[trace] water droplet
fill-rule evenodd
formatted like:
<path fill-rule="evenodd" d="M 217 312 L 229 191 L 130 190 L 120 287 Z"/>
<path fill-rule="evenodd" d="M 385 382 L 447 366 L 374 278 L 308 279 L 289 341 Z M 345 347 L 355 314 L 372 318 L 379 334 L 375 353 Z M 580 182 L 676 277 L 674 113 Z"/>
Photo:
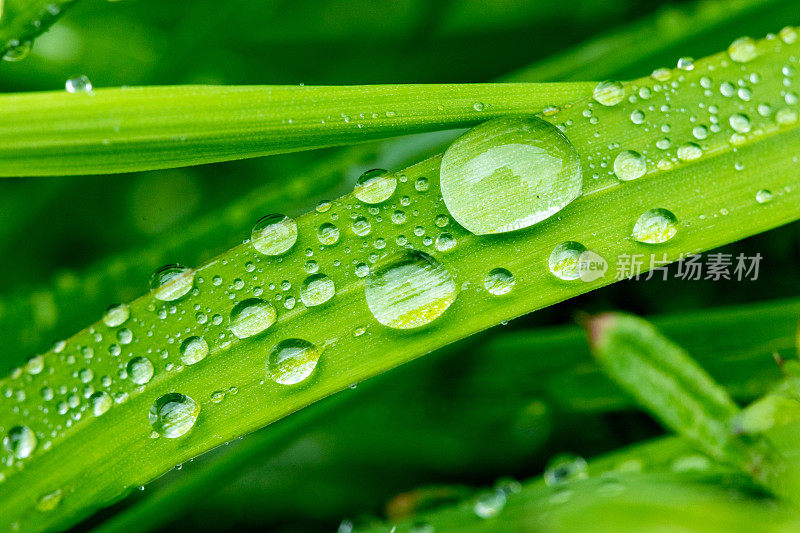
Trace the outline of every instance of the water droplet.
<path fill-rule="evenodd" d="M 633 228 L 632 236 L 637 242 L 649 244 L 655 244 L 667 242 L 677 233 L 677 219 L 673 213 L 665 209 L 657 208 L 649 210 L 640 216 Z"/>
<path fill-rule="evenodd" d="M 798 112 L 794 110 L 787 107 L 783 107 L 776 112 L 775 119 L 778 125 L 783 126 L 791 125 L 798 121 Z"/>
<path fill-rule="evenodd" d="M 562 209 L 580 195 L 582 184 L 580 158 L 572 145 L 556 127 L 538 118 L 508 117 L 489 121 L 474 128 L 457 139 L 445 152 L 441 165 L 441 185 L 443 199 L 453 218 L 474 234 L 502 233 L 527 227 L 551 216 Z"/>
<path fill-rule="evenodd" d="M 621 82 L 613 80 L 608 80 L 602 82 L 597 85 L 593 92 L 593 98 L 599 103 L 605 106 L 614 106 L 623 100 L 625 95 L 625 90 L 623 85 Z"/>
<path fill-rule="evenodd" d="M 44 357 L 41 355 L 30 357 L 25 364 L 24 368 L 27 373 L 31 375 L 36 375 L 40 373 L 44 368 Z"/>
<path fill-rule="evenodd" d="M 149 382 L 152 378 L 154 374 L 154 368 L 150 360 L 144 357 L 135 357 L 128 362 L 127 371 L 129 377 L 132 382 L 139 385 L 143 385 Z"/>
<path fill-rule="evenodd" d="M 678 147 L 677 155 L 680 160 L 687 161 L 696 160 L 702 156 L 702 150 L 698 144 L 692 143 L 686 143 Z"/>
<path fill-rule="evenodd" d="M 203 337 L 191 336 L 184 340 L 180 347 L 181 361 L 186 365 L 192 365 L 204 359 L 209 354 L 209 346 Z"/>
<path fill-rule="evenodd" d="M 484 286 L 488 292 L 496 296 L 507 294 L 513 289 L 516 281 L 514 275 L 506 269 L 502 268 L 494 268 L 486 276 L 484 280 Z"/>
<path fill-rule="evenodd" d="M 75 75 L 66 80 L 65 87 L 68 93 L 91 93 L 93 89 L 92 83 L 86 75 Z"/>
<path fill-rule="evenodd" d="M 544 480 L 547 486 L 559 486 L 572 481 L 588 478 L 587 463 L 583 458 L 573 455 L 562 455 L 553 459 L 547 466 L 544 473 Z"/>
<path fill-rule="evenodd" d="M 741 37 L 733 42 L 728 48 L 728 53 L 730 57 L 734 62 L 745 63 L 755 59 L 758 55 L 758 50 L 755 41 L 749 37 Z"/>
<path fill-rule="evenodd" d="M 109 306 L 103 316 L 103 322 L 109 327 L 116 327 L 126 322 L 130 316 L 130 309 L 125 303 Z"/>
<path fill-rule="evenodd" d="M 741 113 L 737 113 L 730 116 L 729 121 L 730 125 L 736 132 L 741 133 L 746 133 L 750 131 L 751 127 L 749 117 Z"/>
<path fill-rule="evenodd" d="M 171 264 L 163 267 L 156 271 L 151 278 L 150 285 L 153 296 L 157 299 L 164 301 L 174 301 L 184 296 L 192 289 L 194 282 L 195 271 L 187 267 L 177 264 Z"/>
<path fill-rule="evenodd" d="M 298 236 L 298 230 L 296 222 L 292 219 L 284 215 L 278 214 L 272 214 L 259 219 L 254 226 L 251 233 L 251 243 L 256 250 L 263 254 L 271 256 L 278 256 L 290 250 L 294 245 Z"/>
<path fill-rule="evenodd" d="M 677 64 L 677 68 L 681 70 L 688 71 L 692 71 L 694 68 L 694 62 L 693 58 L 689 57 L 683 57 L 678 60 Z"/>
<path fill-rule="evenodd" d="M 581 255 L 586 251 L 586 247 L 580 243 L 575 241 L 567 241 L 556 246 L 550 255 L 548 265 L 551 273 L 562 280 L 569 281 L 579 279 L 581 275 L 580 262 Z"/>
<path fill-rule="evenodd" d="M 365 285 L 365 297 L 370 311 L 379 323 L 394 329 L 408 329 L 420 327 L 428 324 L 443 314 L 455 300 L 457 295 L 456 285 L 451 275 L 441 263 L 425 253 L 413 249 L 388 258 L 376 266 L 370 274 Z"/>
<path fill-rule="evenodd" d="M 5 437 L 3 442 L 6 449 L 10 452 L 18 459 L 23 459 L 29 457 L 36 449 L 38 441 L 33 431 L 27 426 L 22 425 L 12 427 Z"/>
<path fill-rule="evenodd" d="M 286 339 L 274 346 L 270 352 L 267 362 L 267 372 L 269 377 L 279 384 L 292 385 L 302 382 L 313 372 L 320 358 L 322 350 L 315 345 L 303 339 Z"/>
<path fill-rule="evenodd" d="M 361 216 L 357 216 L 352 222 L 351 227 L 353 233 L 359 236 L 365 236 L 369 234 L 371 230 L 371 224 L 365 217 Z"/>
<path fill-rule="evenodd" d="M 40 497 L 36 505 L 37 510 L 44 512 L 48 512 L 53 510 L 57 508 L 60 503 L 62 499 L 62 491 L 59 489 L 57 489 Z"/>
<path fill-rule="evenodd" d="M 269 303 L 259 298 L 251 298 L 242 301 L 233 307 L 230 316 L 230 324 L 229 329 L 237 338 L 242 339 L 258 334 L 265 330 L 275 323 L 277 317 L 277 313 L 274 307 Z"/>
<path fill-rule="evenodd" d="M 8 42 L 8 48 L 2 58 L 5 61 L 14 62 L 23 60 L 29 55 L 32 45 L 31 41 L 25 41 L 21 42 L 15 39 Z"/>
<path fill-rule="evenodd" d="M 113 401 L 110 395 L 103 391 L 98 391 L 91 395 L 89 399 L 90 407 L 94 416 L 100 416 L 106 412 L 112 405 Z"/>
<path fill-rule="evenodd" d="M 640 124 L 644 123 L 645 119 L 645 115 L 643 111 L 639 110 L 635 110 L 631 113 L 630 117 L 631 121 L 635 124 Z"/>
<path fill-rule="evenodd" d="M 506 502 L 506 494 L 501 490 L 494 490 L 480 493 L 474 501 L 473 508 L 475 514 L 481 518 L 487 519 L 495 516 L 499 514 L 505 506 Z"/>
<path fill-rule="evenodd" d="M 429 187 L 429 183 L 428 179 L 424 177 L 419 177 L 415 182 L 415 189 L 419 192 L 423 192 L 427 191 Z"/>
<path fill-rule="evenodd" d="M 397 178 L 394 174 L 387 170 L 381 169 L 372 169 L 362 174 L 357 181 L 354 190 L 354 194 L 358 200 L 368 204 L 377 204 L 385 201 L 393 195 L 397 186 Z"/>
<path fill-rule="evenodd" d="M 318 273 L 307 277 L 303 282 L 300 289 L 300 296 L 301 300 L 306 307 L 311 307 L 323 304 L 332 298 L 335 294 L 335 286 L 333 281 L 326 274 Z"/>
<path fill-rule="evenodd" d="M 337 243 L 339 239 L 340 235 L 338 227 L 333 224 L 329 223 L 324 223 L 318 227 L 317 232 L 317 236 L 320 243 L 326 245 L 332 245 Z"/>
<path fill-rule="evenodd" d="M 473 108 L 477 111 L 483 111 L 485 107 L 485 105 L 481 102 L 476 102 L 473 106 Z"/>
<path fill-rule="evenodd" d="M 757 203 L 762 204 L 770 202 L 772 200 L 773 196 L 770 190 L 766 189 L 760 189 L 756 194 L 756 199 Z"/>
<path fill-rule="evenodd" d="M 435 245 L 436 249 L 441 252 L 445 252 L 450 250 L 454 248 L 457 244 L 457 240 L 449 233 L 442 233 L 436 238 Z"/>
<path fill-rule="evenodd" d="M 708 138 L 708 129 L 705 125 L 700 125 L 694 127 L 692 131 L 693 135 L 696 139 L 701 140 Z"/>
<path fill-rule="evenodd" d="M 635 151 L 627 150 L 619 153 L 615 159 L 613 165 L 615 174 L 620 180 L 627 181 L 633 180 L 639 178 L 645 174 L 647 169 L 646 160 L 642 155 Z"/>
<path fill-rule="evenodd" d="M 796 42 L 798 37 L 796 30 L 792 27 L 788 26 L 779 31 L 779 35 L 783 42 L 787 44 L 792 44 Z"/>
<path fill-rule="evenodd" d="M 183 394 L 173 392 L 163 395 L 154 402 L 149 411 L 149 420 L 155 432 L 167 438 L 176 438 L 184 435 L 191 430 L 197 420 L 201 407 L 191 398 Z"/>
<path fill-rule="evenodd" d="M 670 79 L 672 74 L 670 70 L 665 68 L 658 68 L 651 73 L 651 78 L 657 81 L 664 82 Z"/>

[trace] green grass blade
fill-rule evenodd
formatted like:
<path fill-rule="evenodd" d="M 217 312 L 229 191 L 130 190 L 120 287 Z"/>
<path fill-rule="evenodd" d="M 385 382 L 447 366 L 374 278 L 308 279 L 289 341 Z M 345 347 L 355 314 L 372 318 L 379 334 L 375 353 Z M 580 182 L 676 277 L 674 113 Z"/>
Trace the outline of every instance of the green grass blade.
<path fill-rule="evenodd" d="M 593 364 L 582 329 L 574 326 L 501 333 L 473 346 L 448 348 L 367 382 L 346 393 L 355 399 L 348 406 L 346 418 L 330 412 L 325 401 L 320 403 L 327 416 L 307 432 L 304 425 L 294 437 L 298 446 L 321 431 L 328 448 L 347 450 L 345 458 L 330 452 L 315 460 L 317 478 L 305 471 L 302 483 L 312 488 L 328 482 L 332 487 L 358 461 L 368 461 L 376 475 L 359 479 L 357 491 L 344 486 L 339 489 L 342 501 L 359 502 L 363 491 L 381 495 L 395 483 L 396 492 L 406 488 L 405 479 L 390 481 L 370 459 L 372 450 L 382 450 L 385 442 L 394 442 L 393 459 L 410 469 L 420 467 L 421 456 L 440 473 L 450 462 L 446 456 L 457 455 L 461 474 L 481 469 L 482 458 L 493 456 L 492 450 L 503 449 L 506 458 L 528 465 L 531 453 L 552 435 L 550 413 L 558 411 L 558 426 L 569 427 L 574 415 L 632 408 L 631 399 Z M 652 323 L 696 356 L 699 362 L 736 397 L 747 399 L 766 393 L 781 377 L 772 357 L 773 351 L 793 359 L 796 317 L 800 316 L 800 299 L 652 317 Z M 219 478 L 236 479 L 258 470 L 270 473 L 261 483 L 271 488 L 259 494 L 261 514 L 289 507 L 281 497 L 289 491 L 269 450 L 272 445 L 269 427 L 211 461 L 204 456 L 184 466 L 177 478 L 165 485 L 148 486 L 145 497 L 103 523 L 97 531 L 145 532 L 178 520 L 180 516 L 191 511 L 200 499 L 213 509 L 224 507 L 217 494 Z M 543 406 L 543 414 L 531 438 L 513 438 L 520 433 L 520 417 L 531 405 Z M 437 435 L 442 433 L 464 445 L 455 448 Z M 243 502 L 255 498 L 242 491 L 235 493 Z M 493 441 L 483 446 L 483 434 L 492 431 Z M 666 471 L 677 454 L 661 461 Z M 435 417 L 419 417 L 418 412 L 443 413 Z M 455 374 L 442 370 L 459 366 L 461 371 Z M 535 416 L 530 416 L 524 427 L 534 426 Z M 301 413 L 318 411 L 316 403 Z M 415 396 L 409 398 L 405 391 L 415 389 Z M 573 422 L 586 428 L 585 419 Z M 685 445 L 682 454 L 694 453 Z M 396 408 L 403 401 L 402 413 Z M 648 467 L 655 468 L 652 457 Z"/>
<path fill-rule="evenodd" d="M 14 56 L 25 55 L 36 37 L 46 30 L 69 8 L 76 4 L 78 0 L 4 0 L 0 7 L 0 58 L 10 54 Z"/>
<path fill-rule="evenodd" d="M 549 105 L 563 105 L 587 96 L 595 85 L 588 83 L 558 84 L 508 84 L 357 86 L 333 87 L 307 86 L 187 86 L 98 89 L 91 93 L 72 94 L 65 92 L 27 93 L 0 96 L 0 154 L 6 161 L 0 176 L 22 176 L 99 174 L 159 169 L 223 161 L 367 141 L 407 134 L 469 126 L 499 116 L 537 112 Z"/>
<path fill-rule="evenodd" d="M 130 334 L 98 323 L 42 357 L 46 372 L 18 371 L 4 380 L 0 424 L 5 432 L 19 423 L 35 428 L 42 443 L 21 470 L 14 466 L 3 468 L 2 521 L 35 530 L 66 525 L 125 491 L 218 444 L 283 417 L 327 395 L 487 327 L 613 282 L 609 276 L 590 283 L 561 281 L 548 272 L 547 259 L 556 244 L 577 239 L 609 259 L 613 271 L 618 256 L 654 250 L 627 237 L 640 214 L 653 207 L 670 208 L 681 220 L 676 237 L 656 248 L 665 260 L 675 260 L 683 253 L 708 249 L 796 220 L 800 192 L 794 185 L 799 165 L 792 155 L 800 140 L 797 123 L 775 127 L 772 117 L 760 119 L 755 107 L 760 103 L 779 108 L 784 100 L 781 69 L 800 48 L 773 40 L 759 42 L 760 57 L 746 65 L 745 73 L 759 71 L 758 100 L 750 103 L 715 97 L 721 117 L 744 111 L 751 116 L 752 132 L 729 144 L 730 129 L 708 139 L 704 156 L 672 165 L 661 164 L 639 180 L 622 183 L 607 174 L 594 179 L 590 162 L 613 160 L 621 147 L 651 154 L 661 136 L 656 113 L 637 131 L 628 118 L 639 102 L 599 110 L 587 102 L 563 110 L 550 120 L 565 124 L 566 133 L 585 163 L 585 194 L 556 216 L 526 231 L 490 237 L 476 237 L 451 222 L 443 229 L 434 221 L 446 212 L 439 198 L 438 157 L 406 169 L 393 198 L 373 215 L 350 195 L 334 203 L 328 211 L 311 213 L 298 219 L 299 236 L 293 252 L 276 261 L 259 254 L 247 243 L 196 269 L 195 291 L 184 300 L 167 304 L 147 295 L 131 303 Z M 443 263 L 462 289 L 457 299 L 433 327 L 404 335 L 376 324 L 364 301 L 364 282 L 354 274 L 354 263 L 407 250 L 405 244 L 427 251 Z M 300 288 L 309 268 L 305 249 L 310 249 L 319 268 L 334 280 L 336 295 L 327 306 L 281 309 L 277 323 L 262 336 L 234 339 L 225 321 L 235 303 L 260 294 L 279 305 Z M 699 82 L 713 68 L 717 83 L 744 75 L 724 54 L 696 62 L 693 71 L 671 73 L 679 86 L 670 94 L 673 145 L 689 142 L 691 127 L 678 110 L 707 101 Z M 308 338 L 325 350 L 312 378 L 296 387 L 284 387 L 265 379 L 265 355 L 279 339 Z M 180 439 L 151 439 L 147 414 L 157 397 L 176 391 L 199 401 L 201 413 L 193 429 Z M 86 387 L 84 367 L 92 370 L 92 386 L 106 389 L 121 401 L 94 420 L 81 394 Z M 209 342 L 211 354 L 192 368 L 181 368 L 178 346 L 189 335 L 203 335 Z M 499 299 L 482 288 L 486 272 L 497 265 L 513 271 L 518 283 L 512 292 Z M 145 388 L 117 376 L 133 356 L 150 356 L 157 372 Z M 371 216 L 372 233 L 366 241 L 348 232 L 351 211 Z M 324 223 L 341 225 L 339 243 L 322 247 L 316 231 Z M 632 85 L 651 88 L 650 106 L 666 106 L 662 83 L 643 78 Z M 46 512 L 37 510 L 38 500 L 58 489 L 63 496 L 56 507 Z M 458 244 L 445 252 L 432 247 L 433 238 L 446 230 Z M 390 217 L 407 198 L 409 218 L 395 225 Z M 234 386 L 240 392 L 214 404 L 212 392 Z M 773 191 L 772 202 L 757 203 L 754 194 L 763 188 Z M 43 401 L 39 391 L 49 385 L 59 396 Z M 428 179 L 428 189 L 420 191 L 414 186 L 420 176 Z M 598 120 L 595 125 L 583 115 L 588 108 Z M 114 357 L 119 339 L 130 339 Z M 292 288 L 278 290 L 285 279 Z M 57 414 L 62 401 L 68 412 Z"/>

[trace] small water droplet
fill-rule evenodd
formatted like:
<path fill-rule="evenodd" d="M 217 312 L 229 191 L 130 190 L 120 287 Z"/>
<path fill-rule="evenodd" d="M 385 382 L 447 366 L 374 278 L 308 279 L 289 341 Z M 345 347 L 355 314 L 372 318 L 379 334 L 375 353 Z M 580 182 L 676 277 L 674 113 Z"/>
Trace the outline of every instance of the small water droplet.
<path fill-rule="evenodd" d="M 569 281 L 579 279 L 581 275 L 580 262 L 581 255 L 586 251 L 586 247 L 580 243 L 575 241 L 567 241 L 556 246 L 549 257 L 548 265 L 551 273 L 562 280 Z"/>
<path fill-rule="evenodd" d="M 701 157 L 703 152 L 699 145 L 689 142 L 691 143 L 686 143 L 678 147 L 677 155 L 680 160 L 686 161 L 690 161 L 695 160 Z"/>
<path fill-rule="evenodd" d="M 337 243 L 339 239 L 340 235 L 338 227 L 331 223 L 324 223 L 318 227 L 317 232 L 317 236 L 320 243 L 326 245 L 332 245 Z"/>
<path fill-rule="evenodd" d="M 445 252 L 451 250 L 456 247 L 457 241 L 450 233 L 442 233 L 436 238 L 435 245 L 436 249 L 441 252 Z"/>
<path fill-rule="evenodd" d="M 516 282 L 515 277 L 511 272 L 503 268 L 496 268 L 488 272 L 484 280 L 484 286 L 488 292 L 496 296 L 500 296 L 509 293 L 513 288 Z"/>
<path fill-rule="evenodd" d="M 20 41 L 13 39 L 6 44 L 8 44 L 8 48 L 2 58 L 5 61 L 14 62 L 24 60 L 29 54 L 32 47 L 32 41 Z"/>
<path fill-rule="evenodd" d="M 487 519 L 498 515 L 504 509 L 506 502 L 506 494 L 501 490 L 494 490 L 481 493 L 476 498 L 473 505 L 473 509 L 476 515 L 482 518 Z"/>
<path fill-rule="evenodd" d="M 443 200 L 453 218 L 474 234 L 502 233 L 528 227 L 557 213 L 580 195 L 582 184 L 580 158 L 572 145 L 556 127 L 540 119 L 532 117 L 507 117 L 489 121 L 474 128 L 457 139 L 445 152 L 441 165 L 441 184 Z"/>
<path fill-rule="evenodd" d="M 649 210 L 640 216 L 633 228 L 632 236 L 637 242 L 649 244 L 655 244 L 667 242 L 677 233 L 677 219 L 673 213 L 665 209 L 659 208 Z"/>
<path fill-rule="evenodd" d="M 195 272 L 193 269 L 177 264 L 171 264 L 163 267 L 156 271 L 151 278 L 150 285 L 153 296 L 157 299 L 164 301 L 174 301 L 184 296 L 193 288 Z"/>
<path fill-rule="evenodd" d="M 772 200 L 773 196 L 770 190 L 766 189 L 760 189 L 756 194 L 756 199 L 757 203 L 762 204 L 768 203 Z"/>
<path fill-rule="evenodd" d="M 749 116 L 739 113 L 735 113 L 730 116 L 729 121 L 730 125 L 736 132 L 741 133 L 746 133 L 750 131 L 751 127 Z"/>
<path fill-rule="evenodd" d="M 623 85 L 621 82 L 613 80 L 606 80 L 597 85 L 593 92 L 593 99 L 604 106 L 614 106 L 623 100 L 625 95 L 625 90 Z"/>
<path fill-rule="evenodd" d="M 251 243 L 256 250 L 263 254 L 271 256 L 278 256 L 290 250 L 294 245 L 298 236 L 298 231 L 296 222 L 292 219 L 284 215 L 278 214 L 272 214 L 259 219 L 254 226 L 251 233 Z"/>
<path fill-rule="evenodd" d="M 798 35 L 796 31 L 793 27 L 788 26 L 779 31 L 779 36 L 785 44 L 793 44 L 797 41 Z"/>
<path fill-rule="evenodd" d="M 588 470 L 586 461 L 581 457 L 573 455 L 562 455 L 555 458 L 549 462 L 544 472 L 544 480 L 547 486 L 559 486 L 577 480 L 588 478 Z"/>
<path fill-rule="evenodd" d="M 371 230 L 371 224 L 365 217 L 361 216 L 357 216 L 353 221 L 351 225 L 351 229 L 355 235 L 361 236 L 365 236 L 369 234 Z"/>
<path fill-rule="evenodd" d="M 155 432 L 167 438 L 175 438 L 183 436 L 190 431 L 196 422 L 200 412 L 200 406 L 191 398 L 183 394 L 172 392 L 159 397 L 152 405 L 149 412 L 149 420 Z"/>
<path fill-rule="evenodd" d="M 734 62 L 745 63 L 755 59 L 758 55 L 758 50 L 755 41 L 751 38 L 746 36 L 735 40 L 728 48 L 728 53 L 730 57 Z"/>
<path fill-rule="evenodd" d="M 615 174 L 620 180 L 627 181 L 638 179 L 646 173 L 647 167 L 645 158 L 637 152 L 631 150 L 627 150 L 619 153 L 616 157 L 613 165 Z"/>
<path fill-rule="evenodd" d="M 692 71 L 694 68 L 694 62 L 693 58 L 689 57 L 680 57 L 677 63 L 677 68 L 681 70 L 688 71 Z"/>
<path fill-rule="evenodd" d="M 443 314 L 456 299 L 457 291 L 456 285 L 450 273 L 441 263 L 427 254 L 414 250 L 409 250 L 388 258 L 377 265 L 370 274 L 365 285 L 365 297 L 370 311 L 379 323 L 394 329 L 408 329 L 420 327 L 428 324 Z"/>
<path fill-rule="evenodd" d="M 230 324 L 229 329 L 237 338 L 242 339 L 255 335 L 262 332 L 274 324 L 277 318 L 277 313 L 274 307 L 269 303 L 259 298 L 251 298 L 242 301 L 234 306 L 230 314 Z"/>
<path fill-rule="evenodd" d="M 335 286 L 333 281 L 326 274 L 318 273 L 307 277 L 303 282 L 300 289 L 300 299 L 306 307 L 311 307 L 320 305 L 331 299 L 335 294 Z"/>
<path fill-rule="evenodd" d="M 92 84 L 88 77 L 84 75 L 76 75 L 67 79 L 65 86 L 68 93 L 90 93 L 94 90 Z"/>
<path fill-rule="evenodd" d="M 144 357 L 135 357 L 128 362 L 127 369 L 128 376 L 132 382 L 139 385 L 143 385 L 149 382 L 152 378 L 154 374 L 154 368 L 150 360 Z"/>
<path fill-rule="evenodd" d="M 109 306 L 103 316 L 103 322 L 109 327 L 115 327 L 121 325 L 127 321 L 130 316 L 130 309 L 126 304 L 123 303 L 114 305 Z"/>
<path fill-rule="evenodd" d="M 35 450 L 38 444 L 38 440 L 34 433 L 29 427 L 23 425 L 19 425 L 11 428 L 8 433 L 4 438 L 4 446 L 12 455 L 18 459 L 23 459 L 29 457 Z"/>
<path fill-rule="evenodd" d="M 185 365 L 192 365 L 204 359 L 209 354 L 209 346 L 203 337 L 192 336 L 185 339 L 180 346 L 181 360 Z"/>
<path fill-rule="evenodd" d="M 62 499 L 62 491 L 58 489 L 44 495 L 40 497 L 36 504 L 37 510 L 44 512 L 48 512 L 56 509 L 59 505 Z"/>
<path fill-rule="evenodd" d="M 99 391 L 92 394 L 89 399 L 90 407 L 94 416 L 100 416 L 106 412 L 113 405 L 113 401 L 110 395 L 103 391 Z"/>
<path fill-rule="evenodd" d="M 267 372 L 269 377 L 277 383 L 285 385 L 292 385 L 302 382 L 313 372 L 320 358 L 322 350 L 312 343 L 302 339 L 286 339 L 274 346 L 269 354 L 267 362 Z"/>
<path fill-rule="evenodd" d="M 357 181 L 354 190 L 354 194 L 358 200 L 368 204 L 376 204 L 381 203 L 389 199 L 395 192 L 397 185 L 397 179 L 396 175 L 387 170 L 381 169 L 372 169 L 362 174 Z"/>

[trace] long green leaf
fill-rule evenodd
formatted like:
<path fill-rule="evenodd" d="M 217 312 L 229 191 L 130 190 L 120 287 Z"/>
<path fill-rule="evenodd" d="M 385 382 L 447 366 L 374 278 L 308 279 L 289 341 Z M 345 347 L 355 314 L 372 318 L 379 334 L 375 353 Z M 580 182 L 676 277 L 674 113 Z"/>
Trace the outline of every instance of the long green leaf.
<path fill-rule="evenodd" d="M 350 195 L 334 202 L 330 209 L 298 218 L 299 237 L 293 252 L 278 260 L 266 258 L 245 243 L 195 271 L 193 292 L 181 301 L 166 304 L 146 295 L 130 304 L 131 320 L 120 328 L 96 324 L 42 357 L 44 371 L 31 373 L 38 361 L 4 379 L 0 425 L 5 433 L 20 423 L 32 427 L 41 443 L 31 456 L 4 468 L 4 490 L 0 498 L 3 522 L 35 530 L 69 524 L 90 510 L 210 447 L 269 423 L 334 392 L 487 327 L 612 282 L 611 276 L 590 282 L 565 282 L 552 276 L 546 262 L 555 245 L 578 240 L 607 258 L 613 271 L 620 255 L 658 251 L 667 261 L 758 233 L 798 218 L 797 162 L 792 154 L 800 141 L 798 123 L 776 125 L 774 117 L 760 117 L 756 106 L 767 103 L 775 110 L 785 105 L 782 69 L 800 48 L 775 39 L 757 42 L 758 58 L 745 65 L 732 64 L 725 53 L 695 63 L 692 71 L 671 72 L 673 83 L 644 78 L 626 86 L 630 96 L 650 89 L 648 108 L 664 109 L 669 95 L 669 117 L 655 111 L 641 124 L 631 124 L 630 116 L 642 103 L 638 101 L 601 109 L 590 101 L 564 109 L 549 120 L 562 125 L 584 165 L 584 194 L 561 213 L 528 230 L 497 236 L 475 237 L 451 221 L 442 229 L 447 213 L 439 198 L 439 157 L 403 170 L 393 201 L 380 205 L 376 215 Z M 457 299 L 433 326 L 409 334 L 377 325 L 364 300 L 364 281 L 355 275 L 354 264 L 406 251 L 406 244 L 426 251 L 443 263 L 461 289 Z M 733 132 L 728 126 L 704 141 L 701 158 L 653 166 L 638 180 L 620 183 L 606 170 L 621 149 L 636 150 L 650 157 L 675 155 L 675 148 L 692 139 L 690 115 L 711 100 L 725 121 L 736 112 L 750 115 L 751 132 L 730 139 Z M 259 294 L 277 303 L 295 295 L 313 266 L 305 264 L 311 259 L 335 283 L 336 294 L 327 306 L 282 308 L 277 322 L 263 335 L 240 339 L 233 337 L 225 321 L 236 303 Z M 306 338 L 325 350 L 311 378 L 296 386 L 282 386 L 264 377 L 267 352 L 285 338 Z M 149 409 L 160 396 L 174 392 L 189 395 L 202 407 L 194 429 L 179 439 L 150 438 Z M 668 208 L 679 217 L 678 235 L 655 248 L 628 238 L 639 215 L 654 207 Z M 760 75 L 754 101 L 705 96 L 700 79 L 711 75 L 718 84 L 756 72 Z M 117 396 L 119 402 L 99 418 L 93 419 L 81 394 L 86 387 L 84 367 L 92 371 L 91 385 Z M 210 355 L 192 367 L 181 366 L 178 347 L 188 335 L 204 335 L 210 346 Z M 517 276 L 516 288 L 500 298 L 482 288 L 488 269 L 505 267 Z M 132 357 L 147 357 L 157 372 L 144 388 L 118 377 Z M 372 234 L 365 239 L 349 233 L 349 213 L 360 213 L 372 223 Z M 325 246 L 316 236 L 320 225 L 329 223 L 340 225 L 339 243 Z M 656 146 L 669 119 L 673 148 L 663 152 Z M 432 244 L 445 231 L 458 245 L 439 252 Z M 49 498 L 46 512 L 37 509 L 37 501 L 58 491 L 61 497 L 56 507 Z M 771 202 L 756 202 L 759 188 L 773 191 Z M 54 400 L 42 400 L 39 391 L 48 386 L 54 389 Z M 218 404 L 213 392 L 237 388 Z M 429 188 L 414 185 L 425 176 Z M 57 414 L 62 401 L 68 412 Z M 392 214 L 404 209 L 405 221 L 400 217 Z"/>
<path fill-rule="evenodd" d="M 0 176 L 66 175 L 140 171 L 215 162 L 366 141 L 406 134 L 469 126 L 498 116 L 536 112 L 549 105 L 560 106 L 584 97 L 596 85 L 588 83 L 557 84 L 503 84 L 367 86 L 324 87 L 316 86 L 239 86 L 189 86 L 100 89 L 73 95 L 67 92 L 27 93 L 0 96 L 0 155 L 5 161 Z"/>

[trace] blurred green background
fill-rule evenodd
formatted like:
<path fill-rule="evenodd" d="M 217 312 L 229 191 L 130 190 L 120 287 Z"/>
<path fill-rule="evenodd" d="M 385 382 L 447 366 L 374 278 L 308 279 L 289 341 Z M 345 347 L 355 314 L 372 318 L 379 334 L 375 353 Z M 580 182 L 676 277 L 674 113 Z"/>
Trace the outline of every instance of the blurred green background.
<path fill-rule="evenodd" d="M 425 504 L 427 491 L 398 501 L 396 495 L 428 486 L 447 485 L 431 499 L 459 498 L 502 477 L 525 478 L 539 474 L 552 454 L 567 451 L 590 456 L 662 433 L 656 423 L 636 412 L 592 368 L 580 332 L 570 327 L 576 313 L 618 309 L 648 315 L 670 313 L 687 328 L 700 319 L 686 312 L 799 296 L 800 225 L 795 224 L 724 247 L 726 253 L 764 256 L 757 281 L 627 280 L 523 318 L 400 368 L 332 399 L 341 405 L 298 425 L 278 447 L 260 433 L 214 451 L 169 474 L 77 528 L 84 531 L 178 483 L 198 480 L 182 505 L 173 506 L 141 529 L 172 531 L 272 530 L 287 531 L 335 530 L 343 518 L 380 517 L 407 504 L 416 509 Z M 740 34 L 760 35 L 800 21 L 795 1 L 674 2 L 618 0 L 525 1 L 521 0 L 363 0 L 182 2 L 77 0 L 64 17 L 37 41 L 26 60 L 0 65 L 2 91 L 62 90 L 68 76 L 85 73 L 96 86 L 187 84 L 346 84 L 484 82 L 533 66 L 571 80 L 640 77 L 685 55 L 697 57 L 723 49 Z M 165 261 L 196 264 L 245 239 L 255 218 L 242 205 L 297 214 L 350 188 L 357 174 L 370 167 L 398 168 L 438 151 L 447 135 L 433 134 L 356 148 L 331 149 L 199 167 L 124 175 L 0 180 L 0 253 L 11 260 L 0 262 L 0 342 L 9 352 L 0 358 L 4 370 L 99 317 L 106 306 L 146 291 L 148 273 Z M 791 358 L 790 334 L 800 310 L 794 300 L 763 322 L 763 339 L 750 329 L 748 349 L 736 354 L 719 339 L 694 345 L 744 399 L 762 390 L 770 368 L 763 356 L 776 349 Z M 652 34 L 654 28 L 663 32 L 665 42 L 638 49 L 635 37 Z M 735 333 L 727 319 L 708 323 L 712 337 Z M 706 17 L 709 12 L 722 21 L 692 33 L 693 17 Z M 741 327 L 760 323 L 749 308 L 737 315 Z M 612 64 L 591 57 L 611 53 L 631 58 Z M 239 453 L 243 464 L 223 466 Z"/>

